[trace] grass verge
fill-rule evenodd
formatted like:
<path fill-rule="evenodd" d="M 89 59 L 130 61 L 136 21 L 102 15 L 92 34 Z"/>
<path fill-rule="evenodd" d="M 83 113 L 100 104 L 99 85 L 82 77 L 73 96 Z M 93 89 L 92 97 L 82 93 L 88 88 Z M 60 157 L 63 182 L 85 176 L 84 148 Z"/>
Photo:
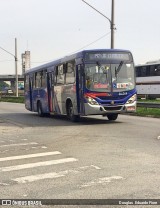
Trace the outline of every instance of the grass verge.
<path fill-rule="evenodd" d="M 0 102 L 7 102 L 20 103 L 24 103 L 24 97 L 1 97 L 0 100 Z"/>
<path fill-rule="evenodd" d="M 160 109 L 158 108 L 151 108 L 137 107 L 137 112 L 132 115 L 142 116 L 151 117 L 157 118 L 160 118 Z"/>

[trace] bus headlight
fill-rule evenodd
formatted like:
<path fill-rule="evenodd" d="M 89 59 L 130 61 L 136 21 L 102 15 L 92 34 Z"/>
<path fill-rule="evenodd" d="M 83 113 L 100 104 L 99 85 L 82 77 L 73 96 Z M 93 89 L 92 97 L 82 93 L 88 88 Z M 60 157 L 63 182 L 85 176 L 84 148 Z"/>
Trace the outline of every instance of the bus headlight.
<path fill-rule="evenodd" d="M 97 101 L 91 97 L 85 96 L 86 99 L 89 104 L 94 105 L 99 105 Z"/>
<path fill-rule="evenodd" d="M 130 104 L 136 101 L 137 99 L 137 95 L 135 94 L 130 98 L 129 98 L 127 102 L 126 103 L 126 104 Z"/>

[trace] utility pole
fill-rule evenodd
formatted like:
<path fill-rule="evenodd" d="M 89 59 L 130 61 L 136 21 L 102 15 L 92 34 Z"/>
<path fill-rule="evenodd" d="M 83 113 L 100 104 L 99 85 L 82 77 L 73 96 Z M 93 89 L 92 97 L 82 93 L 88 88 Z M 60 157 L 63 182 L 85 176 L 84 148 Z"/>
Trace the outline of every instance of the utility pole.
<path fill-rule="evenodd" d="M 104 17 L 110 22 L 111 36 L 111 49 L 115 48 L 114 47 L 114 32 L 115 28 L 114 17 L 114 0 L 112 0 L 112 4 L 111 15 L 111 19 L 110 19 L 106 16 L 91 5 L 84 0 L 81 0 L 97 12 Z"/>
<path fill-rule="evenodd" d="M 115 28 L 114 19 L 114 0 L 112 0 L 112 4 L 111 13 L 111 49 L 114 49 L 114 32 Z"/>
<path fill-rule="evenodd" d="M 14 55 L 15 59 L 15 83 L 16 93 L 16 97 L 18 97 L 18 66 L 17 61 L 18 63 L 17 52 L 17 40 L 15 37 L 15 57 Z"/>

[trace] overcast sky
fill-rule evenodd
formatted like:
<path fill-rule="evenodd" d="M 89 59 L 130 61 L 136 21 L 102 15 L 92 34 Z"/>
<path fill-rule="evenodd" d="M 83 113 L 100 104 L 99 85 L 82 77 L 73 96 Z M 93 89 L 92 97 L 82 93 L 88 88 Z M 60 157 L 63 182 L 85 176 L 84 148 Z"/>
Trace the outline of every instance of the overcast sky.
<path fill-rule="evenodd" d="M 0 0 L 0 46 L 14 55 L 14 44 L 15 38 L 17 38 L 18 48 L 18 58 L 19 62 L 18 67 L 19 74 L 21 74 L 21 54 L 28 50 L 31 52 L 31 65 L 32 67 L 40 65 L 49 61 L 57 59 L 82 49 L 110 48 L 110 26 L 109 21 L 88 6 L 80 0 Z M 122 49 L 127 49 L 132 52 L 135 60 L 135 64 L 143 63 L 152 60 L 160 59 L 160 0 L 115 0 L 115 24 L 116 28 L 115 37 L 115 48 Z M 0 49 L 0 74 L 15 74 L 14 61 L 14 57 Z M 85 0 L 90 4 L 100 11 L 109 18 L 111 17 L 111 0 Z"/>

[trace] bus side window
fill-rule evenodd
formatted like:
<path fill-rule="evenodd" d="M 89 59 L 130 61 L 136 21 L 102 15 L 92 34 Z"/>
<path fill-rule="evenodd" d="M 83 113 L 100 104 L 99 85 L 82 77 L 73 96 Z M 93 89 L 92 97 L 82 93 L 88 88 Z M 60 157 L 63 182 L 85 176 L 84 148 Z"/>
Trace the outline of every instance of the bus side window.
<path fill-rule="evenodd" d="M 25 90 L 26 92 L 29 91 L 29 75 L 26 75 L 25 78 Z"/>
<path fill-rule="evenodd" d="M 151 65 L 150 68 L 150 76 L 155 76 L 155 73 L 156 65 Z"/>
<path fill-rule="evenodd" d="M 33 75 L 33 88 L 36 88 L 36 77 L 37 73 L 36 71 Z"/>
<path fill-rule="evenodd" d="M 146 68 L 146 76 L 150 76 L 150 67 L 148 65 Z"/>
<path fill-rule="evenodd" d="M 57 85 L 63 85 L 64 84 L 65 76 L 63 68 L 63 65 L 59 65 L 61 66 L 58 66 L 58 70 L 57 79 Z"/>
<path fill-rule="evenodd" d="M 155 76 L 160 76 L 160 65 L 156 65 L 155 70 Z"/>
<path fill-rule="evenodd" d="M 58 71 L 58 66 L 55 67 L 53 78 L 54 76 L 53 83 L 55 87 L 57 85 L 57 81 Z"/>
<path fill-rule="evenodd" d="M 67 63 L 66 79 L 66 84 L 73 84 L 75 81 L 75 66 L 74 62 L 70 63 Z"/>
<path fill-rule="evenodd" d="M 39 88 L 42 86 L 42 81 L 41 72 L 37 72 L 36 75 L 35 79 L 36 83 L 36 86 L 34 87 Z"/>
<path fill-rule="evenodd" d="M 46 70 L 43 70 L 41 73 L 42 83 L 42 87 L 46 87 Z"/>
<path fill-rule="evenodd" d="M 147 67 L 145 66 L 143 66 L 141 72 L 141 76 L 144 77 L 146 76 Z"/>

